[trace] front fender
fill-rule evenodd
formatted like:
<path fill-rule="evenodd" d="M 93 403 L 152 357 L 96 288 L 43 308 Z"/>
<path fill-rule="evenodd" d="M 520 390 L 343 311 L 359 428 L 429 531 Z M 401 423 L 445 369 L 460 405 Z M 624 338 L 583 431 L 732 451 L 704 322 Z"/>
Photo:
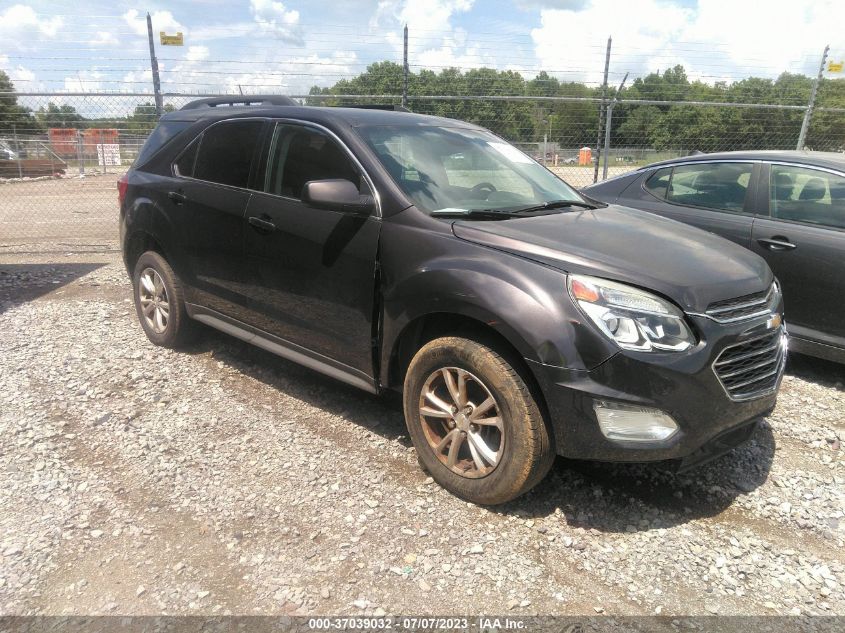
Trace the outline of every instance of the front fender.
<path fill-rule="evenodd" d="M 524 358 L 544 364 L 575 369 L 590 369 L 613 355 L 616 351 L 589 327 L 584 327 L 580 313 L 567 296 L 565 273 L 518 256 L 456 239 L 451 234 L 435 233 L 418 234 L 413 248 L 402 249 L 400 245 L 407 242 L 406 236 L 394 234 L 396 227 L 387 227 L 382 242 L 383 282 L 383 330 L 381 367 L 385 368 L 398 340 L 408 325 L 425 315 L 450 314 L 465 316 L 487 324 L 512 344 Z"/>

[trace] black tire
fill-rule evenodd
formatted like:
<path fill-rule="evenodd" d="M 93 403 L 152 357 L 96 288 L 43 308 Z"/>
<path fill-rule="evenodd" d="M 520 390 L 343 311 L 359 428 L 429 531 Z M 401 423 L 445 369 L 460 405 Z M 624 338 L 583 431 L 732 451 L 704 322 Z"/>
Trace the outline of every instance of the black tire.
<path fill-rule="evenodd" d="M 525 493 L 544 478 L 554 461 L 555 453 L 549 427 L 526 382 L 517 370 L 494 349 L 478 342 L 460 337 L 442 337 L 429 342 L 419 350 L 410 363 L 405 379 L 403 400 L 406 423 L 419 460 L 435 481 L 452 493 L 466 500 L 483 505 L 494 505 L 507 502 Z M 428 411 L 435 409 L 439 412 L 444 409 L 423 400 L 423 388 L 437 397 L 444 392 L 435 388 L 444 368 L 453 375 L 452 388 L 464 375 L 463 402 L 470 413 L 459 420 L 455 413 L 443 422 L 444 415 L 430 416 L 421 414 L 421 400 Z M 473 427 L 475 434 L 489 432 L 498 457 L 495 463 L 479 459 L 478 444 L 467 437 Z M 450 466 L 446 448 L 438 452 L 434 444 L 447 442 L 446 435 L 455 432 L 461 433 L 465 447 L 456 449 L 456 462 L 462 454 L 463 460 Z M 495 400 L 495 416 L 486 419 L 478 402 L 470 401 L 470 392 L 473 388 L 480 401 L 487 394 Z M 470 424 L 473 410 L 478 407 L 477 419 L 488 424 L 493 420 L 500 419 L 501 428 Z M 448 382 L 444 379 L 441 384 L 451 393 Z"/>
<path fill-rule="evenodd" d="M 166 260 L 158 252 L 148 251 L 140 256 L 136 263 L 133 274 L 133 295 L 138 319 L 148 339 L 156 345 L 169 348 L 174 348 L 184 345 L 190 341 L 195 333 L 195 325 L 188 316 L 185 308 L 182 284 Z M 160 296 L 166 298 L 168 316 L 161 331 L 157 331 L 158 325 L 154 317 L 150 320 L 145 316 L 142 304 L 142 275 L 149 274 L 150 270 L 154 271 L 163 284 L 165 294 Z M 149 308 L 149 301 L 145 304 Z"/>

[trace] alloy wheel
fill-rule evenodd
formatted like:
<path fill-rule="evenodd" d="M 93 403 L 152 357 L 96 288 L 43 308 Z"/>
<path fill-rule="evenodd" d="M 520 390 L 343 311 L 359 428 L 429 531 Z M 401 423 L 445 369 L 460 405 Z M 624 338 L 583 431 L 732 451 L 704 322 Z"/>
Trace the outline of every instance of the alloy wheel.
<path fill-rule="evenodd" d="M 419 410 L 421 425 L 429 445 L 439 460 L 453 472 L 466 478 L 479 478 L 490 474 L 500 462 L 504 449 L 505 439 L 503 422 L 499 406 L 490 391 L 478 377 L 463 369 L 455 367 L 445 367 L 432 372 L 425 382 L 420 395 Z"/>
<path fill-rule="evenodd" d="M 141 272 L 138 290 L 141 309 L 143 317 L 147 324 L 155 333 L 160 334 L 166 330 L 169 320 L 171 308 L 167 291 L 163 279 L 155 269 L 148 267 Z"/>

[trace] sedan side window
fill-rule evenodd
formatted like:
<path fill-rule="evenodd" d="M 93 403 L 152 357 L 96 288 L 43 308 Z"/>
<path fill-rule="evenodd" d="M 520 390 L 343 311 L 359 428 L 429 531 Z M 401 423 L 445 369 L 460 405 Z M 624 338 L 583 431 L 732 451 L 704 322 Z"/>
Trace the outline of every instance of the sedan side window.
<path fill-rule="evenodd" d="M 277 195 L 301 199 L 303 186 L 309 181 L 329 179 L 344 179 L 352 182 L 361 190 L 361 175 L 345 151 L 329 136 L 314 128 L 287 124 L 277 124 L 272 139 L 268 164 L 265 176 L 264 191 Z"/>
<path fill-rule="evenodd" d="M 665 199 L 667 194 L 668 188 L 672 173 L 672 167 L 668 167 L 657 170 L 649 176 L 644 185 L 649 192 L 661 199 Z"/>
<path fill-rule="evenodd" d="M 845 176 L 807 168 L 779 165 L 772 165 L 770 172 L 770 211 L 773 218 L 810 223 L 839 228 L 845 228 Z"/>
<path fill-rule="evenodd" d="M 736 212 L 743 212 L 747 192 L 753 167 L 752 163 L 705 163 L 680 166 L 675 168 L 668 187 L 667 200 L 673 203 Z"/>

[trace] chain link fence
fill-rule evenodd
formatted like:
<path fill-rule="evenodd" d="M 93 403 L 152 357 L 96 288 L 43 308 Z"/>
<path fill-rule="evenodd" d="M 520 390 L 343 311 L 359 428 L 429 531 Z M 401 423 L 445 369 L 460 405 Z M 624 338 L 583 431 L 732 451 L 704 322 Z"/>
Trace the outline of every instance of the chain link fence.
<path fill-rule="evenodd" d="M 795 149 L 806 106 L 731 104 L 620 100 L 604 110 L 599 98 L 486 95 L 442 96 L 408 96 L 408 106 L 413 112 L 470 120 L 496 132 L 578 188 L 600 179 L 619 175 L 655 161 L 701 151 L 765 149 Z M 30 244 L 54 244 L 59 249 L 117 248 L 117 179 L 129 168 L 156 122 L 153 94 L 141 93 L 70 94 L 66 93 L 22 93 L 17 96 L 20 105 L 43 115 L 38 129 L 19 122 L 0 131 L 0 248 L 25 248 Z M 845 151 L 845 108 L 815 108 L 806 143 L 813 150 Z M 332 106 L 401 103 L 400 95 L 318 95 L 297 96 L 303 104 Z M 165 109 L 178 109 L 199 95 L 164 94 Z"/>

